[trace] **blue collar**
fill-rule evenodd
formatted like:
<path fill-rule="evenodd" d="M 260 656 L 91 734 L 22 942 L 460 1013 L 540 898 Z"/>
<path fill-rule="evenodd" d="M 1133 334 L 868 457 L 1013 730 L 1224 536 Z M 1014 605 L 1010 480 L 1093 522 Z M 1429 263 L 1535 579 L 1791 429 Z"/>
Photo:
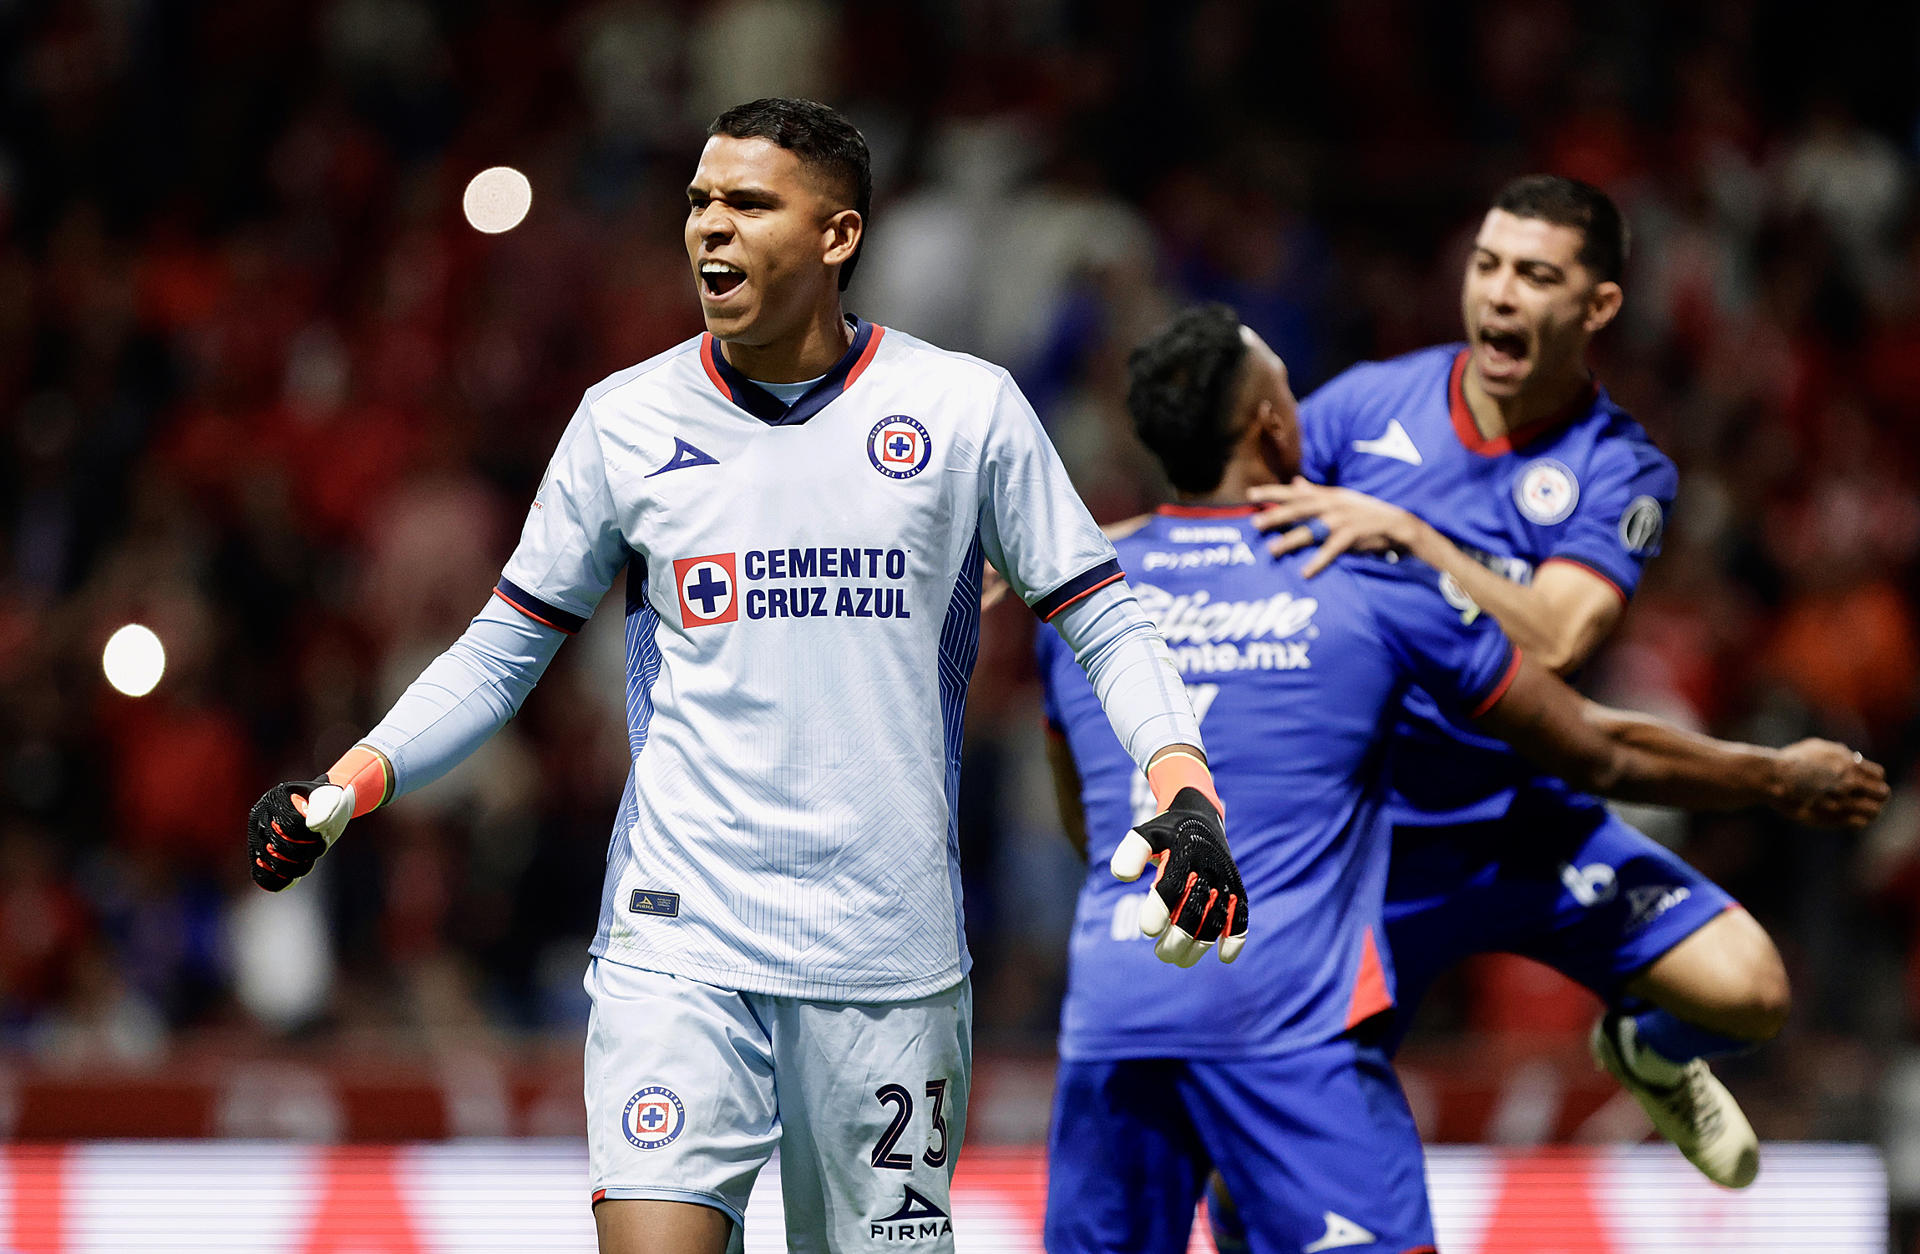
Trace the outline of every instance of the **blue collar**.
<path fill-rule="evenodd" d="M 699 354 L 707 375 L 722 395 L 736 406 L 771 426 L 803 424 L 854 384 L 872 360 L 886 329 L 849 315 L 854 334 L 847 352 L 815 385 L 789 407 L 729 364 L 711 333 L 703 335 Z"/>

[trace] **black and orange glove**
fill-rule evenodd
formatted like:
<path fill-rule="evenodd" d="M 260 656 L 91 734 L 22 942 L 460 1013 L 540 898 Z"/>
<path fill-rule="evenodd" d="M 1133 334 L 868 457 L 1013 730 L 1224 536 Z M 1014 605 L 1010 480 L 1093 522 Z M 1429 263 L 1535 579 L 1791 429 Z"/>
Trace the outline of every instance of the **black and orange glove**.
<path fill-rule="evenodd" d="M 247 826 L 249 869 L 254 881 L 265 890 L 279 892 L 308 873 L 344 830 L 348 821 L 382 805 L 389 795 L 391 775 L 385 757 L 364 746 L 356 746 L 324 776 L 311 780 L 283 783 L 269 790 L 250 810 Z"/>
<path fill-rule="evenodd" d="M 1157 940 L 1154 953 L 1164 961 L 1184 967 L 1195 965 L 1216 943 L 1222 962 L 1232 963 L 1243 948 L 1248 930 L 1248 909 L 1245 890 L 1227 844 L 1221 808 L 1213 793 L 1210 774 L 1198 759 L 1183 752 L 1158 759 L 1147 772 L 1157 797 L 1171 786 L 1178 786 L 1160 814 L 1131 830 L 1110 859 L 1110 869 L 1117 878 L 1129 882 L 1138 878 L 1150 861 L 1159 865 L 1153 887 L 1140 911 L 1141 931 Z"/>

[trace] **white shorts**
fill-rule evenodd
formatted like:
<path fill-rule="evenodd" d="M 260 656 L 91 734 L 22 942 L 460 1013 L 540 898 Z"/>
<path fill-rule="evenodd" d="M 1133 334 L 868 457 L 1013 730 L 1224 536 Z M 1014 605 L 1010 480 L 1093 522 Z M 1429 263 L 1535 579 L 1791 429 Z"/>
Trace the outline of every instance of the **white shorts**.
<path fill-rule="evenodd" d="M 967 979 L 940 993 L 900 1004 L 826 1002 L 739 992 L 595 958 L 584 979 L 592 1004 L 584 1066 L 593 1199 L 672 1199 L 717 1207 L 734 1219 L 736 1248 L 754 1180 L 778 1146 L 790 1250 L 807 1252 L 868 1251 L 875 1242 L 921 1250 L 952 1250 L 950 1183 L 962 1141 L 971 1069 L 971 989 Z"/>

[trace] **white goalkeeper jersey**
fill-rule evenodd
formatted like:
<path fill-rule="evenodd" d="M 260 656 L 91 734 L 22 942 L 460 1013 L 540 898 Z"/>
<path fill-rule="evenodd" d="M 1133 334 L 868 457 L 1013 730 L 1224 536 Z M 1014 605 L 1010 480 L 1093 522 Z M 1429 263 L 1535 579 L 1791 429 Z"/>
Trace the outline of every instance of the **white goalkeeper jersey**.
<path fill-rule="evenodd" d="M 579 628 L 623 566 L 627 568 L 626 693 L 632 766 L 610 844 L 595 955 L 744 991 L 843 1001 L 911 1000 L 954 984 L 970 967 L 962 926 L 956 807 L 964 702 L 977 651 L 982 556 L 1045 618 L 1121 575 L 1112 548 L 1084 509 L 1032 410 L 1004 369 L 853 319 L 854 343 L 834 369 L 790 407 L 738 374 L 705 334 L 591 388 L 565 431 L 497 592 L 527 615 L 567 631 Z"/>

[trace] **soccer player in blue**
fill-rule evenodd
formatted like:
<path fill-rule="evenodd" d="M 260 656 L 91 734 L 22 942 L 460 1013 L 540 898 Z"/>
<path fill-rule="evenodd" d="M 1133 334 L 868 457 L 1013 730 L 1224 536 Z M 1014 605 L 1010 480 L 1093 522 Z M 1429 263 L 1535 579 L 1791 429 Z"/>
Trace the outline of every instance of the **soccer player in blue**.
<path fill-rule="evenodd" d="M 1671 462 L 1593 380 L 1585 364 L 1589 342 L 1620 310 L 1628 231 L 1619 210 L 1602 191 L 1570 179 L 1534 174 L 1500 191 L 1480 226 L 1462 284 L 1466 341 L 1350 368 L 1301 404 L 1303 479 L 1255 494 L 1273 504 L 1257 525 L 1279 532 L 1275 552 L 1318 546 L 1309 575 L 1343 551 L 1392 549 L 1417 556 L 1446 573 L 1530 655 L 1564 676 L 1577 673 L 1618 622 L 1647 561 L 1657 553 L 1678 480 Z M 1395 849 L 1388 891 L 1388 940 L 1400 959 L 1400 1030 L 1435 977 L 1469 953 L 1507 950 L 1541 961 L 1588 987 L 1608 1005 L 1590 1037 L 1594 1055 L 1638 1100 L 1657 1127 L 1708 1177 L 1731 1188 L 1748 1185 L 1758 1170 L 1758 1141 L 1747 1119 L 1703 1059 L 1766 1041 L 1784 1026 L 1790 994 L 1782 959 L 1763 929 L 1723 891 L 1665 848 L 1443 711 L 1417 691 L 1395 735 L 1405 752 L 1391 807 Z"/>
<path fill-rule="evenodd" d="M 1541 766 L 1616 795 L 1703 807 L 1768 803 L 1807 821 L 1864 823 L 1887 796 L 1880 770 L 1839 745 L 1813 740 L 1779 751 L 1723 743 L 1589 703 L 1512 645 L 1496 623 L 1419 559 L 1351 555 L 1309 580 L 1305 554 L 1274 560 L 1261 551 L 1249 490 L 1293 476 L 1301 449 L 1294 407 L 1281 361 L 1221 306 L 1191 310 L 1133 356 L 1129 409 L 1181 497 L 1115 541 L 1141 606 L 1161 627 L 1206 733 L 1219 794 L 1234 822 L 1237 861 L 1249 896 L 1261 901 L 1263 932 L 1234 966 L 1163 972 L 1139 937 L 1138 917 L 1161 899 L 1116 881 L 1140 874 L 1148 847 L 1127 829 L 1156 812 L 1146 782 L 1114 736 L 1072 654 L 1042 632 L 1038 643 L 1057 783 L 1069 831 L 1093 859 L 1073 928 L 1050 1156 L 1046 1241 L 1050 1252 L 1183 1250 L 1208 1163 L 1218 1164 L 1258 1250 L 1416 1250 L 1433 1246 L 1418 1134 L 1378 1036 L 1394 1003 L 1393 955 L 1381 941 L 1390 833 L 1381 811 L 1396 746 L 1384 735 L 1413 684 L 1480 731 L 1522 744 Z"/>

